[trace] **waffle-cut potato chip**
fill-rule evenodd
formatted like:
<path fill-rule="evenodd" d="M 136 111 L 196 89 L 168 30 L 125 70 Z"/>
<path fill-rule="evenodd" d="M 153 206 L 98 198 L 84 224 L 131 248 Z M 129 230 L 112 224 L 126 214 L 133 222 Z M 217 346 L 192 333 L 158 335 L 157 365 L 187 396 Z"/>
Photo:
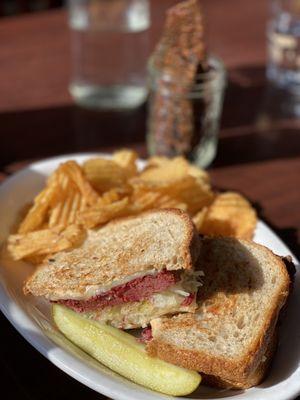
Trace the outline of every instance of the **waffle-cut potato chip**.
<path fill-rule="evenodd" d="M 130 184 L 133 189 L 134 192 L 137 191 L 149 192 L 154 191 L 164 193 L 168 192 L 169 188 L 173 186 L 172 182 L 159 181 L 153 182 L 155 181 L 149 181 L 143 180 L 138 176 L 130 180 Z"/>
<path fill-rule="evenodd" d="M 81 205 L 81 199 L 82 197 L 80 193 L 78 193 L 74 192 L 76 193 L 72 196 L 70 204 L 70 209 L 68 217 L 68 224 L 72 224 L 76 222 L 77 220 L 77 215 L 80 209 Z"/>
<path fill-rule="evenodd" d="M 97 193 L 93 188 L 89 181 L 85 176 L 81 167 L 74 161 L 68 161 L 68 162 L 61 164 L 58 171 L 65 173 L 78 188 L 81 194 L 85 199 L 87 204 L 92 206 L 96 203 L 99 197 Z"/>
<path fill-rule="evenodd" d="M 162 156 L 154 156 L 149 158 L 145 169 L 146 170 L 152 167 L 165 167 L 170 166 L 170 163 L 172 163 L 172 160 L 166 157 Z M 188 164 L 187 172 L 189 176 L 190 175 L 203 180 L 207 183 L 211 182 L 210 181 L 208 173 L 202 169 L 192 164 Z M 185 163 L 186 162 L 188 162 L 182 157 L 178 157 L 174 160 L 180 160 L 181 163 L 183 159 Z"/>
<path fill-rule="evenodd" d="M 192 215 L 194 214 L 203 208 L 211 204 L 214 198 L 214 195 L 210 186 L 201 180 L 191 176 L 189 176 L 183 179 L 175 185 L 171 186 L 167 193 L 170 196 L 182 202 L 187 204 L 187 211 Z"/>
<path fill-rule="evenodd" d="M 186 211 L 188 207 L 186 203 L 181 202 L 178 200 L 172 198 L 167 195 L 163 195 L 157 202 L 155 206 L 155 208 L 176 208 Z"/>
<path fill-rule="evenodd" d="M 96 158 L 87 160 L 82 167 L 74 161 L 69 161 L 60 165 L 48 178 L 46 188 L 34 199 L 34 203 L 19 226 L 18 235 L 11 235 L 8 240 L 10 252 L 16 260 L 22 258 L 36 264 L 42 262 L 48 255 L 77 245 L 85 234 L 87 229 L 99 227 L 115 218 L 138 214 L 144 211 L 157 208 L 177 208 L 187 211 L 193 219 L 198 232 L 208 235 L 221 235 L 252 238 L 256 223 L 256 214 L 246 199 L 236 193 L 225 193 L 217 196 L 212 190 L 208 174 L 182 157 L 169 158 L 158 156 L 149 158 L 143 171 L 139 173 L 137 167 L 137 153 L 127 148 L 114 153 L 112 159 Z"/>
<path fill-rule="evenodd" d="M 71 187 L 70 187 L 69 191 L 63 201 L 61 201 L 50 211 L 49 218 L 49 228 L 53 227 L 57 225 L 62 226 L 67 226 L 71 224 L 76 222 L 77 218 L 77 214 L 80 210 L 81 206 L 81 202 L 82 196 L 80 192 Z"/>
<path fill-rule="evenodd" d="M 172 198 L 167 195 L 157 192 L 152 192 L 140 190 L 139 189 L 135 191 L 130 199 L 130 207 L 131 213 L 135 214 L 144 211 L 156 208 L 179 208 L 183 210 L 187 210 L 187 205 L 176 200 Z"/>
<path fill-rule="evenodd" d="M 129 204 L 128 197 L 123 198 L 123 199 L 110 204 L 102 205 L 87 209 L 79 214 L 79 220 L 87 229 L 92 228 L 104 224 L 117 217 L 128 215 L 128 209 L 129 211 L 128 204 Z"/>
<path fill-rule="evenodd" d="M 85 198 L 83 197 L 81 197 L 80 202 L 79 211 L 83 211 L 87 208 L 87 204 Z"/>
<path fill-rule="evenodd" d="M 59 190 L 61 194 L 61 198 L 57 202 L 49 211 L 48 226 L 51 228 L 58 225 L 65 226 L 67 222 L 65 217 L 66 213 L 66 208 L 68 207 L 67 196 L 68 191 L 69 194 L 74 192 L 74 189 L 69 178 L 64 174 L 60 173 L 55 175 L 57 176 L 52 177 L 52 183 L 56 179 L 59 186 Z"/>
<path fill-rule="evenodd" d="M 249 202 L 240 194 L 233 192 L 226 192 L 218 195 L 205 214 L 205 216 L 199 231 L 203 234 L 211 236 L 231 236 L 246 239 L 252 239 L 255 229 L 257 221 L 256 212 Z"/>
<path fill-rule="evenodd" d="M 103 194 L 100 198 L 100 203 L 98 200 L 98 204 L 110 204 L 123 198 L 128 196 L 131 192 L 132 191 L 130 187 L 128 186 L 129 187 L 115 188 L 110 190 L 104 193 Z"/>
<path fill-rule="evenodd" d="M 145 170 L 141 174 L 129 181 L 135 190 L 142 189 L 145 191 L 158 191 L 169 196 L 178 202 L 187 205 L 187 211 L 192 215 L 211 203 L 214 197 L 207 173 L 197 167 L 190 164 L 182 157 L 177 157 L 173 159 L 168 159 L 164 157 L 152 157 L 149 162 Z"/>
<path fill-rule="evenodd" d="M 98 192 L 103 193 L 111 189 L 118 187 L 127 186 L 127 178 L 126 171 L 119 165 L 115 161 L 98 158 L 94 158 L 86 161 L 83 166 L 83 169 L 86 177 L 91 184 Z"/>
<path fill-rule="evenodd" d="M 208 207 L 204 207 L 203 209 L 199 211 L 194 215 L 192 219 L 195 225 L 197 230 L 200 231 L 204 221 L 206 213 L 207 213 Z"/>
<path fill-rule="evenodd" d="M 22 222 L 19 227 L 18 233 L 23 234 L 36 230 L 41 228 L 41 227 L 45 221 L 49 209 L 57 200 L 61 198 L 61 195 L 56 184 L 45 188 L 40 194 L 36 196 L 33 206 L 32 206 Z"/>
<path fill-rule="evenodd" d="M 59 202 L 50 212 L 49 215 L 49 219 L 48 226 L 51 228 L 57 226 L 60 219 L 61 214 L 64 204 L 63 202 Z"/>
<path fill-rule="evenodd" d="M 134 214 L 154 208 L 156 203 L 161 196 L 162 195 L 158 192 L 152 192 L 140 190 L 136 190 L 130 199 L 130 208 L 132 212 Z"/>
<path fill-rule="evenodd" d="M 180 180 L 188 176 L 189 163 L 182 157 L 178 157 L 171 159 L 166 162 L 161 164 L 156 167 L 146 167 L 144 171 L 138 176 L 143 181 L 156 183 L 157 182 L 172 182 Z"/>
<path fill-rule="evenodd" d="M 170 160 L 170 159 L 164 156 L 151 156 L 147 161 L 146 167 L 145 169 L 152 167 L 157 167 L 166 165 Z"/>
<path fill-rule="evenodd" d="M 206 206 L 210 205 L 214 199 L 214 195 L 210 186 L 210 185 L 199 179 L 189 175 L 175 182 L 167 182 L 165 181 L 161 182 L 145 181 L 138 178 L 131 181 L 134 190 L 140 190 L 156 192 L 156 191 L 167 195 L 180 203 L 185 203 L 187 206 L 187 211 L 192 215 Z"/>
<path fill-rule="evenodd" d="M 75 161 L 69 161 L 60 165 L 58 169 L 48 178 L 46 188 L 34 199 L 34 204 L 19 227 L 18 233 L 22 234 L 48 227 L 53 227 L 58 225 L 67 227 L 66 226 L 75 222 L 78 209 L 82 210 L 88 205 L 93 205 L 98 201 L 99 196 L 84 176 L 80 166 Z M 85 207 L 82 207 L 83 202 L 82 197 L 84 200 Z"/>
<path fill-rule="evenodd" d="M 210 184 L 210 180 L 209 176 L 207 172 L 200 168 L 195 165 L 190 164 L 188 170 L 189 175 L 190 175 L 208 184 Z"/>
<path fill-rule="evenodd" d="M 47 180 L 47 187 L 51 187 L 55 185 L 60 187 L 59 188 L 60 193 L 63 193 L 62 196 L 64 195 L 68 188 L 71 183 L 70 177 L 64 172 L 62 170 L 61 165 L 60 165 L 57 170 L 56 170 L 51 174 Z"/>
<path fill-rule="evenodd" d="M 35 231 L 24 234 L 9 235 L 8 244 L 8 250 L 14 260 L 18 260 L 29 257 L 47 255 L 73 247 L 80 245 L 86 237 L 86 232 L 82 226 L 73 224 L 66 228 L 59 226 L 53 228 Z"/>
<path fill-rule="evenodd" d="M 81 196 L 79 189 L 67 173 L 63 170 L 62 165 L 48 178 L 48 185 L 57 185 L 59 191 L 61 196 L 57 201 L 50 209 L 48 213 L 48 227 L 52 228 L 58 225 L 61 226 L 67 226 L 69 221 L 69 215 L 71 211 L 74 196 L 77 195 Z"/>
<path fill-rule="evenodd" d="M 128 177 L 136 176 L 138 171 L 136 163 L 138 156 L 138 155 L 135 151 L 127 149 L 123 149 L 114 153 L 113 156 L 112 160 L 114 161 L 124 169 L 127 176 Z"/>

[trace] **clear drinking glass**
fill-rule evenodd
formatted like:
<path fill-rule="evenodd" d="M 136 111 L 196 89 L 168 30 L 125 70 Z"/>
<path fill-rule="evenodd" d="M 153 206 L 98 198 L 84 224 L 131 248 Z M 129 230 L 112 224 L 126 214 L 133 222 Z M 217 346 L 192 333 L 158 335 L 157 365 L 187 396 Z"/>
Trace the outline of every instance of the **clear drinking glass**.
<path fill-rule="evenodd" d="M 195 83 L 187 94 L 185 82 L 175 82 L 171 75 L 155 68 L 151 59 L 148 66 L 149 80 L 149 89 L 150 93 L 148 106 L 147 137 L 148 151 L 150 155 L 161 155 L 171 157 L 182 155 L 203 168 L 207 167 L 213 160 L 216 154 L 217 148 L 220 118 L 222 111 L 224 91 L 226 83 L 226 70 L 221 60 L 215 57 L 209 57 L 207 61 L 207 69 L 197 74 Z"/>
<path fill-rule="evenodd" d="M 146 65 L 148 53 L 148 31 L 150 24 L 149 5 L 148 0 L 69 0 L 69 22 L 71 31 L 72 61 L 72 71 L 70 87 L 70 91 L 76 102 L 84 106 L 95 108 L 124 109 L 136 107 L 145 101 L 147 93 L 146 84 Z"/>
<path fill-rule="evenodd" d="M 300 0 L 272 0 L 271 18 L 267 26 L 268 52 L 267 77 L 275 85 L 295 93 L 300 93 Z"/>

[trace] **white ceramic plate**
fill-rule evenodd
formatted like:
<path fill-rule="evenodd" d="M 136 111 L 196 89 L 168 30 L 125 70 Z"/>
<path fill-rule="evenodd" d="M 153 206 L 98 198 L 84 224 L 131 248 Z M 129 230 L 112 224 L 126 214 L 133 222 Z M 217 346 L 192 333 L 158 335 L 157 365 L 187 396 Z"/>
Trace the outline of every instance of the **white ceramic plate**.
<path fill-rule="evenodd" d="M 54 327 L 51 318 L 48 304 L 44 301 L 29 297 L 25 298 L 22 292 L 22 283 L 31 271 L 32 267 L 22 262 L 12 262 L 6 258 L 2 258 L 0 272 L 0 308 L 7 318 L 27 341 L 54 364 L 71 376 L 96 391 L 116 400 L 155 400 L 172 398 L 146 389 L 123 378 L 114 373 L 92 359 L 65 339 Z M 190 399 L 215 399 L 223 398 L 239 400 L 283 400 L 295 398 L 300 392 L 300 280 L 298 271 L 296 275 L 294 291 L 291 297 L 284 324 L 281 330 L 279 347 L 270 374 L 261 386 L 244 391 L 214 390 L 200 386 L 196 393 L 189 396 Z M 5 240 L 20 208 L 32 200 L 33 196 L 41 189 L 47 176 L 62 162 L 68 159 L 75 159 L 81 163 L 92 155 L 85 154 L 54 158 L 33 164 L 8 179 L 0 187 L 0 243 Z M 280 255 L 292 255 L 290 251 L 285 245 L 264 223 L 259 221 L 254 240 L 267 246 Z"/>

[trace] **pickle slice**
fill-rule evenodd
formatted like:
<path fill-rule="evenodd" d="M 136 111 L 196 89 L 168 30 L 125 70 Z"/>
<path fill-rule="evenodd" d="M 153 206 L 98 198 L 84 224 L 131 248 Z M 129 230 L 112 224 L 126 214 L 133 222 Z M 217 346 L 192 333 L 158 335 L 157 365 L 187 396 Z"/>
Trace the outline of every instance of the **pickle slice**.
<path fill-rule="evenodd" d="M 145 346 L 139 342 L 131 335 L 113 327 L 90 320 L 61 305 L 55 304 L 52 309 L 54 321 L 60 331 L 71 341 L 87 353 L 103 364 L 121 375 L 134 382 L 156 391 L 166 394 L 176 396 L 180 396 L 189 394 L 197 388 L 201 381 L 201 377 L 197 372 L 188 370 L 168 363 L 156 358 L 151 357 L 146 353 Z"/>

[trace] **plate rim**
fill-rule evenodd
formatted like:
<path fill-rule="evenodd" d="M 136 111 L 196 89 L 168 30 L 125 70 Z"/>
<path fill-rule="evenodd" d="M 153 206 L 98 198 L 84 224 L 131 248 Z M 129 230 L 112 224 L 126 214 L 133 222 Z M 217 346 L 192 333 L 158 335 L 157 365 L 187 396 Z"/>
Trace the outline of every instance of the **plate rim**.
<path fill-rule="evenodd" d="M 134 389 L 129 388 L 124 392 L 124 383 L 114 380 L 114 386 L 111 385 L 111 379 L 101 372 L 101 381 L 96 383 L 88 377 L 83 376 L 74 366 L 68 365 L 62 360 L 62 356 L 75 363 L 82 362 L 79 358 L 70 353 L 55 343 L 55 351 L 49 352 L 50 348 L 53 348 L 53 342 L 40 328 L 20 305 L 14 301 L 3 283 L 2 277 L 0 274 L 0 309 L 6 318 L 28 343 L 42 354 L 47 359 L 67 374 L 83 384 L 96 391 L 109 397 L 120 400 L 133 400 L 137 394 L 132 393 Z M 8 177 L 0 185 L 0 197 L 23 175 L 25 175 L 32 170 L 42 168 L 49 164 L 62 162 L 69 159 L 82 159 L 97 156 L 111 158 L 111 153 L 95 152 L 80 152 L 51 157 L 30 163 L 20 170 Z M 281 238 L 263 221 L 259 220 L 257 224 L 267 231 L 275 237 L 292 257 L 294 261 L 299 265 L 297 258 Z M 143 391 L 142 396 L 144 400 L 154 400 L 159 398 L 172 399 L 173 397 L 149 390 L 137 385 L 138 389 Z M 277 400 L 289 400 L 294 398 L 300 394 L 300 379 L 299 384 L 295 385 L 290 384 L 288 388 L 289 392 L 277 397 Z M 228 397 L 228 399 L 233 398 L 237 400 L 248 399 L 242 394 Z M 38 338 L 31 337 L 32 332 L 40 333 Z M 23 328 L 24 322 L 26 326 L 30 326 L 30 331 Z M 146 160 L 139 159 L 139 164 L 142 165 Z M 272 397 L 262 395 L 261 400 Z M 8 309 L 13 305 L 14 314 Z M 260 395 L 257 391 L 256 398 Z M 298 368 L 294 373 L 300 369 L 300 364 Z"/>

